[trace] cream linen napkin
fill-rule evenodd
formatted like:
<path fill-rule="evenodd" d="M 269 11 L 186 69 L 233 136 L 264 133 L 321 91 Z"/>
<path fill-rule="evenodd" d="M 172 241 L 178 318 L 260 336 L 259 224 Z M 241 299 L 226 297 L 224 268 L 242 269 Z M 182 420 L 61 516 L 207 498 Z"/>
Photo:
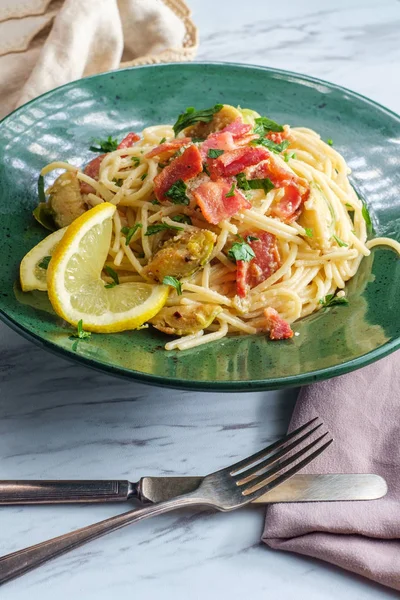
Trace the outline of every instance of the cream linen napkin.
<path fill-rule="evenodd" d="M 53 88 L 73 80 L 96 73 L 127 66 L 194 59 L 197 48 L 197 31 L 190 18 L 190 12 L 183 0 L 0 0 L 0 119 L 16 107 Z"/>

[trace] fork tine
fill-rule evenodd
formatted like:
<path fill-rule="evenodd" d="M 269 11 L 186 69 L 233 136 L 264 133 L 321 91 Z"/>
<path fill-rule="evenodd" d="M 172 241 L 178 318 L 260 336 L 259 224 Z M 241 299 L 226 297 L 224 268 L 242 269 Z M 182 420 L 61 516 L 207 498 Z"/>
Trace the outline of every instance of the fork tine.
<path fill-rule="evenodd" d="M 242 493 L 246 495 L 255 491 L 262 486 L 275 475 L 283 471 L 286 467 L 290 465 L 300 458 L 310 450 L 315 447 L 318 443 L 328 435 L 328 432 L 327 432 L 285 460 L 280 462 L 280 463 L 262 475 L 251 481 L 250 485 L 246 486 L 246 489 Z"/>
<path fill-rule="evenodd" d="M 246 490 L 244 494 L 247 500 L 251 501 L 261 496 L 286 481 L 311 462 L 328 448 L 334 440 L 330 439 L 318 449 L 287 471 L 264 485 L 258 486 L 257 491 L 253 492 Z M 268 477 L 265 481 L 269 481 Z"/>
<path fill-rule="evenodd" d="M 297 447 L 305 440 L 309 438 L 317 430 L 323 425 L 321 423 L 290 444 L 284 447 L 279 451 L 272 455 L 267 457 L 264 461 L 260 462 L 255 466 L 234 477 L 238 486 L 251 481 L 257 476 L 263 474 L 266 470 L 285 456 L 292 450 Z"/>
<path fill-rule="evenodd" d="M 256 453 L 236 463 L 229 468 L 230 474 L 233 475 L 245 468 L 252 466 L 253 463 L 262 459 L 266 456 L 272 452 L 281 448 L 285 444 L 296 436 L 303 431 L 313 423 L 319 419 L 319 417 L 315 417 L 308 422 L 292 432 L 271 445 Z"/>

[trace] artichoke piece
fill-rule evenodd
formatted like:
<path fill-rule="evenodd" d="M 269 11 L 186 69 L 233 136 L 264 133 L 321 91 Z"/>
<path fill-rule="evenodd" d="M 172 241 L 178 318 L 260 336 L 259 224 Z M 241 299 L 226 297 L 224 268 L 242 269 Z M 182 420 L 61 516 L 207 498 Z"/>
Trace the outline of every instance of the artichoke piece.
<path fill-rule="evenodd" d="M 58 177 L 52 186 L 49 190 L 50 195 L 49 200 L 49 209 L 51 210 L 55 224 L 60 228 L 70 225 L 73 221 L 88 209 L 81 195 L 79 181 L 75 172 L 67 171 Z"/>
<path fill-rule="evenodd" d="M 191 137 L 206 138 L 211 133 L 219 131 L 237 119 L 242 117 L 241 113 L 237 109 L 230 105 L 223 105 L 223 108 L 219 112 L 215 113 L 212 120 L 207 123 L 203 122 L 199 122 L 194 125 L 187 127 L 184 131 L 185 136 Z"/>
<path fill-rule="evenodd" d="M 208 230 L 197 230 L 183 233 L 166 242 L 144 269 L 143 274 L 146 277 L 161 284 L 165 276 L 171 276 L 178 279 L 192 275 L 196 271 L 207 263 L 210 258 L 216 238 L 215 234 Z"/>
<path fill-rule="evenodd" d="M 222 309 L 219 305 L 209 304 L 194 303 L 189 305 L 182 305 L 162 308 L 149 322 L 157 329 L 169 335 L 188 335 L 193 334 L 209 326 Z"/>

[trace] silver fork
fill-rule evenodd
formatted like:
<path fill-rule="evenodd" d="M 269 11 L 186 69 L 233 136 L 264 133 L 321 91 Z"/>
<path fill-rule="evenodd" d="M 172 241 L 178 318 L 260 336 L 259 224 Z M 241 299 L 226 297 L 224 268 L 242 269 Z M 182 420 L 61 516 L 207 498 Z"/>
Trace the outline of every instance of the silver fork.
<path fill-rule="evenodd" d="M 304 446 L 303 442 L 310 439 L 312 435 L 322 424 L 315 425 L 317 417 L 278 441 L 247 458 L 238 462 L 231 466 L 204 477 L 196 490 L 167 501 L 130 511 L 10 554 L 0 557 L 0 584 L 22 575 L 48 561 L 88 542 L 113 531 L 147 518 L 188 506 L 206 506 L 221 511 L 230 511 L 246 505 L 285 481 L 321 454 L 334 441 L 330 439 L 320 444 L 329 434 L 325 433 Z M 312 430 L 305 431 L 313 424 Z"/>

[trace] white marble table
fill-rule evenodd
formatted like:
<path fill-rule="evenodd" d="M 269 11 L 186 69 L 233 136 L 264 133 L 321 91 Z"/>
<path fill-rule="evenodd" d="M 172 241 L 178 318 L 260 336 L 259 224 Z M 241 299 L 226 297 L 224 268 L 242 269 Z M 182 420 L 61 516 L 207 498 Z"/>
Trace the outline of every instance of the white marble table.
<path fill-rule="evenodd" d="M 285 431 L 295 400 L 295 391 L 245 394 L 208 394 L 162 390 L 116 379 L 70 363 L 43 351 L 0 324 L 0 478 L 135 478 L 147 474 L 196 474 L 216 469 L 276 438 Z M 1 600 L 69 599 L 102 600 L 112 597 L 186 600 L 254 597 L 305 600 L 333 599 L 360 600 L 399 597 L 393 592 L 320 562 L 270 550 L 259 542 L 263 523 L 263 508 L 242 510 L 230 515 L 184 512 L 137 525 L 95 542 L 1 588 Z M 190 0 L 202 36 L 198 59 L 248 62 L 295 70 L 336 82 L 371 97 L 400 113 L 400 2 L 393 0 L 305 0 L 277 3 L 270 0 Z M 119 509 L 114 506 L 70 507 L 7 508 L 0 510 L 0 555 L 112 515 Z"/>

